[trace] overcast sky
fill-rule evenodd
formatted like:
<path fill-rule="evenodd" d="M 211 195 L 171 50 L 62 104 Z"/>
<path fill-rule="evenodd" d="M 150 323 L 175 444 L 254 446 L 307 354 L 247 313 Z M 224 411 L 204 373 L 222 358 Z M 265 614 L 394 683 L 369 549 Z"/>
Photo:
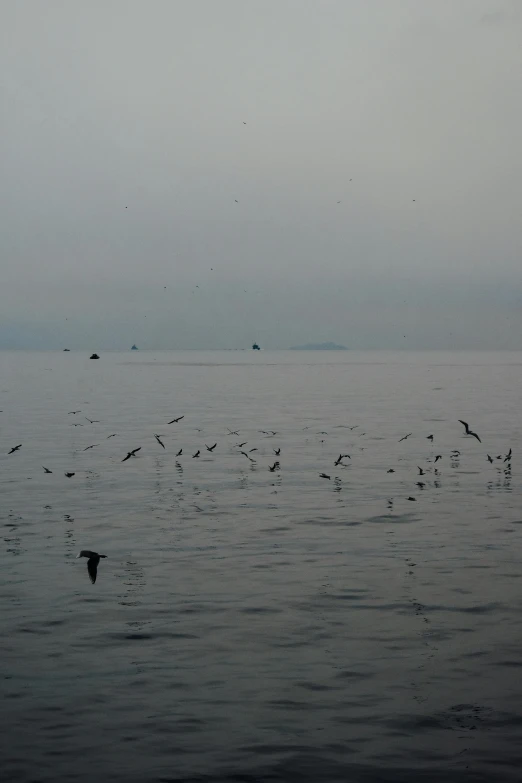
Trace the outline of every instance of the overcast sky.
<path fill-rule="evenodd" d="M 268 348 L 331 340 L 356 348 L 522 348 L 522 0 L 2 0 L 0 7 L 0 347 L 111 349 L 137 343 L 140 348 L 217 348 L 249 346 L 255 339 Z"/>

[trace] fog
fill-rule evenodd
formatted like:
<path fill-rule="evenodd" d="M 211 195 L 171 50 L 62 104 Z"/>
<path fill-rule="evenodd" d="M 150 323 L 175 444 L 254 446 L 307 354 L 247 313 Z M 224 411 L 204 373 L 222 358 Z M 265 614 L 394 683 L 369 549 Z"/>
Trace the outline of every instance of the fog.
<path fill-rule="evenodd" d="M 355 348 L 433 348 L 522 349 L 522 186 L 520 73 L 522 64 L 522 3 L 510 0 L 91 0 L 4 0 L 0 7 L 0 188 L 2 227 L 0 234 L 0 347 L 98 350 L 127 348 L 247 348 L 255 339 L 268 349 L 331 340 Z"/>

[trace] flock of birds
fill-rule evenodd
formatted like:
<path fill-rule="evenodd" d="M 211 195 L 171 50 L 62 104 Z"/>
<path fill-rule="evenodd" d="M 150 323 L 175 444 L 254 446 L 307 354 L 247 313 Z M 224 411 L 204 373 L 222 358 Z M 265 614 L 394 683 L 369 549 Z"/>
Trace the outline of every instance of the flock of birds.
<path fill-rule="evenodd" d="M 96 582 L 98 566 L 101 559 L 108 556 L 89 550 L 81 550 L 77 558 L 87 557 L 87 569 L 89 577 L 92 583 Z M 495 460 L 504 462 L 504 474 L 510 477 L 511 471 L 512 447 L 506 454 L 499 454 L 494 457 L 487 453 L 486 457 L 489 463 L 493 464 Z M 256 463 L 256 458 L 250 455 L 259 450 L 255 447 L 245 450 L 249 441 L 244 440 L 234 444 L 234 448 L 252 464 Z M 273 463 L 267 465 L 268 472 L 274 473 L 281 470 L 281 464 L 278 458 L 281 454 L 281 446 L 272 449 L 276 458 Z M 344 461 L 353 459 L 350 454 L 341 452 L 333 463 L 335 467 L 348 467 Z M 458 420 L 464 427 L 464 435 L 473 438 L 482 443 L 480 436 L 470 428 L 469 424 L 463 420 Z M 126 453 L 121 460 L 122 463 L 137 457 L 143 446 L 138 446 Z M 415 485 L 421 490 L 425 488 L 425 482 L 421 480 L 429 469 L 418 466 L 418 480 Z M 259 430 L 258 432 L 268 438 L 273 438 L 280 433 L 273 430 Z M 219 443 L 216 442 L 210 445 L 204 444 L 207 453 L 213 454 Z M 154 437 L 158 445 L 165 450 L 166 448 L 161 435 L 154 433 Z M 182 415 L 174 418 L 167 422 L 168 425 L 178 424 L 186 417 Z M 232 430 L 227 428 L 227 436 L 240 437 L 240 430 Z M 8 455 L 19 452 L 23 444 L 18 444 L 9 450 Z M 318 477 L 329 481 L 333 478 L 329 473 L 321 472 Z M 450 459 L 457 459 L 461 452 L 455 449 L 450 454 Z M 190 457 L 197 460 L 201 455 L 201 449 L 197 449 Z M 436 454 L 432 460 L 436 464 L 443 459 L 443 454 Z M 99 442 L 84 447 L 83 452 L 98 447 Z M 413 433 L 408 433 L 399 439 L 399 443 L 404 441 L 411 437 Z M 75 476 L 76 472 L 66 471 L 64 475 L 69 479 Z M 85 420 L 90 424 L 100 423 L 99 420 L 91 419 L 85 416 Z M 177 461 L 183 454 L 183 448 L 179 448 L 175 456 Z M 68 415 L 75 416 L 83 412 L 80 410 L 68 411 Z M 46 474 L 53 474 L 52 470 L 45 466 L 41 466 Z M 433 444 L 435 435 L 430 434 L 425 437 Z M 116 437 L 118 433 L 113 433 L 106 436 L 107 440 Z M 387 504 L 390 510 L 393 506 L 393 499 L 389 499 Z M 389 467 L 386 472 L 392 474 L 396 472 L 394 468 Z M 416 497 L 409 495 L 407 500 L 412 502 L 416 501 Z M 74 422 L 72 426 L 86 426 L 79 422 Z M 348 427 L 352 431 L 358 429 L 359 425 Z M 439 471 L 434 467 L 434 471 L 437 476 Z M 365 432 L 359 432 L 359 436 L 365 435 Z M 321 436 L 328 433 L 320 432 Z M 338 477 L 334 478 L 339 481 Z"/>

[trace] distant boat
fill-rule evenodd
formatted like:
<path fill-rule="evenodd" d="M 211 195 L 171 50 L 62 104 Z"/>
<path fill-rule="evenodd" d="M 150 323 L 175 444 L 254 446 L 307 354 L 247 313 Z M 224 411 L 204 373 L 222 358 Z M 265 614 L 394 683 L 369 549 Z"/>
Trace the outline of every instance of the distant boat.
<path fill-rule="evenodd" d="M 138 350 L 137 346 L 134 343 L 131 348 L 131 350 Z"/>
<path fill-rule="evenodd" d="M 90 357 L 90 359 L 98 359 L 101 357 L 95 353 L 93 353 Z"/>
<path fill-rule="evenodd" d="M 255 342 L 252 346 L 252 349 L 255 350 L 260 350 L 260 346 L 256 343 Z"/>

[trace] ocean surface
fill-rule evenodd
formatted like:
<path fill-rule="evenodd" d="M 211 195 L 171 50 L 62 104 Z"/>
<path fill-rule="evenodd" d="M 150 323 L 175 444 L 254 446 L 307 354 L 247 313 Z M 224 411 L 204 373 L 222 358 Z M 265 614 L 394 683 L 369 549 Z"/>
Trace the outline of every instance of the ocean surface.
<path fill-rule="evenodd" d="M 1 780 L 25 783 L 215 781 L 328 783 L 521 781 L 522 769 L 522 516 L 520 470 L 522 353 L 239 352 L 103 352 L 99 361 L 89 361 L 89 353 L 0 353 L 0 461 L 2 542 L 0 550 L 2 727 Z M 92 585 L 81 548 L 105 554 Z M 459 419 L 466 420 L 483 441 L 466 435 Z"/>

